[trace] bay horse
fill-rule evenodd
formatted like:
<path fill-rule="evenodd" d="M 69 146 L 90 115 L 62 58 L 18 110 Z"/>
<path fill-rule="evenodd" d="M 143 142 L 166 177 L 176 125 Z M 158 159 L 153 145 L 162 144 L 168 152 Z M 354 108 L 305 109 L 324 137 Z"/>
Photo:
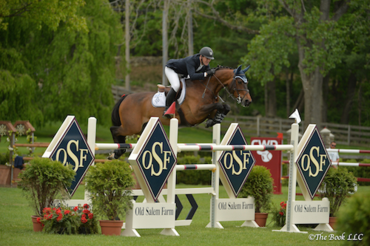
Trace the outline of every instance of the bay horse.
<path fill-rule="evenodd" d="M 222 99 L 218 94 L 224 88 L 231 97 L 244 107 L 250 105 L 252 101 L 248 88 L 248 81 L 244 74 L 250 66 L 241 71 L 241 65 L 236 69 L 220 66 L 216 67 L 214 75 L 204 80 L 186 80 L 186 97 L 180 106 L 176 101 L 176 112 L 175 116 L 178 120 L 180 126 L 193 126 L 201 123 L 207 119 L 206 127 L 210 127 L 217 123 L 220 123 L 225 116 L 230 110 L 230 106 L 224 103 Z M 164 107 L 153 107 L 151 101 L 155 92 L 144 92 L 140 93 L 129 94 L 122 97 L 115 105 L 112 112 L 112 122 L 113 126 L 110 128 L 114 143 L 125 143 L 126 137 L 135 134 L 140 134 L 151 117 L 158 117 L 163 125 L 169 125 L 170 119 L 162 117 L 164 111 Z M 117 159 L 126 152 L 126 149 L 116 149 L 108 158 L 112 159 L 113 157 Z M 171 87 L 166 87 L 167 94 Z"/>

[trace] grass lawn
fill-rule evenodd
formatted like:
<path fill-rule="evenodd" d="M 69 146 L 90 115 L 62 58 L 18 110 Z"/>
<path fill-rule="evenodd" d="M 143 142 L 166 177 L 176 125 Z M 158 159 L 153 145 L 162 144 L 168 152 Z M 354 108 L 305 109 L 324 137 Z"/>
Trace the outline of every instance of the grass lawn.
<path fill-rule="evenodd" d="M 271 230 L 279 230 L 279 227 L 275 227 L 271 221 L 271 214 L 269 217 L 266 228 L 256 228 L 240 227 L 243 221 L 221 222 L 225 229 L 205 228 L 209 221 L 209 217 L 210 195 L 204 194 L 194 195 L 199 207 L 190 226 L 176 227 L 179 237 L 168 236 L 160 235 L 161 229 L 139 229 L 140 238 L 131 237 L 95 235 L 53 235 L 33 232 L 31 217 L 33 212 L 24 197 L 20 189 L 0 187 L 0 220 L 2 225 L 0 227 L 0 245 L 35 245 L 39 246 L 44 245 L 123 245 L 223 245 L 334 245 L 339 245 L 343 242 L 326 240 L 320 241 L 310 241 L 308 238 L 310 234 L 318 234 L 320 233 L 307 228 L 300 227 L 301 231 L 308 231 L 307 234 L 297 233 L 275 232 Z M 273 195 L 273 201 L 276 206 L 282 201 L 287 201 L 287 187 L 283 187 L 283 195 Z M 184 207 L 179 219 L 184 219 L 190 207 L 184 195 L 179 197 Z M 76 199 L 81 199 L 83 196 L 84 186 L 80 186 L 74 197 Z M 366 193 L 370 192 L 370 187 L 359 187 L 359 193 Z M 226 193 L 222 186 L 220 188 L 220 197 L 226 197 Z M 179 188 L 192 187 L 196 186 L 183 185 L 179 185 Z M 300 200 L 304 198 L 298 196 L 296 200 Z M 324 236 L 332 233 L 323 232 Z"/>

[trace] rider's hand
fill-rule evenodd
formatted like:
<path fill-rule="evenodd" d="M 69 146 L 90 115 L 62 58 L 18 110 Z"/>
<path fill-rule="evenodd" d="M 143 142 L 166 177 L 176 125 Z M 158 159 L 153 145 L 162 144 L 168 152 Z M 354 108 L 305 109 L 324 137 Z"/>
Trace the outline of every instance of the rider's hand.
<path fill-rule="evenodd" d="M 206 70 L 207 77 L 214 75 L 214 74 L 216 70 L 217 69 L 213 68 L 211 69 L 207 71 Z"/>

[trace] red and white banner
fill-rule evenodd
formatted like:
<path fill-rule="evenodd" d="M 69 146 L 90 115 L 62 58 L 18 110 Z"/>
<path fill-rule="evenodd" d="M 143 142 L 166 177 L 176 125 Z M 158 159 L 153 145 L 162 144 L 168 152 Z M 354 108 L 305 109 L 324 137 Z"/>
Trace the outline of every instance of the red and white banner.
<path fill-rule="evenodd" d="M 281 189 L 281 178 L 282 174 L 281 171 L 282 151 L 264 150 L 262 151 L 251 151 L 254 158 L 256 162 L 255 165 L 265 166 L 268 170 L 269 169 L 273 179 L 274 179 L 274 194 L 282 194 Z M 282 138 L 269 138 L 255 137 L 251 137 L 251 145 L 264 145 L 269 146 L 274 145 L 278 145 L 282 144 Z"/>

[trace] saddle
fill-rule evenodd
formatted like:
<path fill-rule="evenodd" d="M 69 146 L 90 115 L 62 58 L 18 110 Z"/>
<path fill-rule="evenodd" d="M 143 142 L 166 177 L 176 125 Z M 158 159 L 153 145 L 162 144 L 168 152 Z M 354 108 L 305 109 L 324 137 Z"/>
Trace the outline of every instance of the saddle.
<path fill-rule="evenodd" d="M 166 86 L 159 84 L 157 85 L 158 89 L 158 92 L 154 94 L 153 98 L 152 99 L 152 103 L 153 107 L 165 107 L 166 101 L 166 96 L 169 91 L 170 91 L 171 87 L 172 86 Z M 181 80 L 180 78 L 181 84 L 181 85 L 176 97 L 178 105 L 179 104 L 180 105 L 184 102 L 186 94 L 186 85 L 185 80 L 183 77 Z"/>

